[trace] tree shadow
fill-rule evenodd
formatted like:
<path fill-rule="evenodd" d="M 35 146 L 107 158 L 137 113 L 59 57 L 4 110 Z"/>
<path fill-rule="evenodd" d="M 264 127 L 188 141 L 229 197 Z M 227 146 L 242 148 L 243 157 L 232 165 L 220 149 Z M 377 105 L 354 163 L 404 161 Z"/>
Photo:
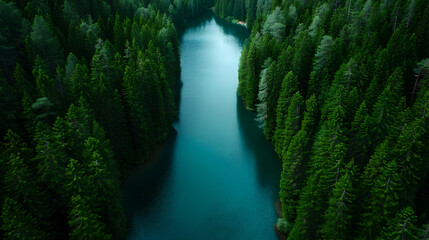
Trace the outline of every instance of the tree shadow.
<path fill-rule="evenodd" d="M 221 28 L 224 34 L 235 37 L 239 40 L 240 46 L 241 48 L 244 44 L 246 39 L 248 39 L 250 35 L 250 31 L 246 28 L 243 26 L 225 20 L 217 16 L 215 16 L 212 12 L 212 15 L 215 21 Z"/>
<path fill-rule="evenodd" d="M 157 205 L 157 197 L 162 190 L 164 189 L 166 181 L 171 173 L 172 160 L 177 137 L 176 131 L 172 130 L 165 142 L 153 155 L 150 160 L 134 173 L 126 182 L 123 187 L 123 196 L 125 209 L 125 213 L 130 223 L 135 213 L 143 212 L 148 213 L 153 209 L 157 209 L 152 206 Z"/>
<path fill-rule="evenodd" d="M 256 114 L 245 109 L 244 105 L 240 97 L 237 95 L 237 118 L 238 118 L 240 134 L 247 150 L 252 152 L 254 154 L 256 163 L 255 163 L 258 181 L 259 185 L 264 188 L 274 188 L 273 194 L 277 197 L 278 188 L 280 179 L 281 167 L 281 162 L 274 150 L 273 145 L 265 137 L 262 130 L 259 127 L 259 123 L 255 120 Z"/>

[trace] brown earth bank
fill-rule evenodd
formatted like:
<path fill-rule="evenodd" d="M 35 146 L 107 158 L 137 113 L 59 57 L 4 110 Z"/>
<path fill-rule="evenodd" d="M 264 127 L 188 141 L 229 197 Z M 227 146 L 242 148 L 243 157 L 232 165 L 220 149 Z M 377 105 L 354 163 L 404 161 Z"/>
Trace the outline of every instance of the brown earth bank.
<path fill-rule="evenodd" d="M 242 21 L 238 21 L 237 24 L 242 25 L 246 27 L 247 27 L 247 26 L 246 22 Z"/>
<path fill-rule="evenodd" d="M 278 216 L 281 218 L 282 218 L 282 215 L 281 202 L 279 197 L 276 201 L 275 206 L 276 211 Z M 287 238 L 287 236 L 280 232 L 278 228 L 277 229 L 277 225 L 275 222 L 274 227 L 275 231 L 278 239 L 281 240 L 286 240 Z"/>
<path fill-rule="evenodd" d="M 277 224 L 274 224 L 274 228 L 278 239 L 281 240 L 287 240 L 287 236 L 280 232 L 277 227 Z"/>
<path fill-rule="evenodd" d="M 279 197 L 276 201 L 275 205 L 276 211 L 279 217 L 282 218 L 283 218 L 282 213 L 281 202 Z"/>

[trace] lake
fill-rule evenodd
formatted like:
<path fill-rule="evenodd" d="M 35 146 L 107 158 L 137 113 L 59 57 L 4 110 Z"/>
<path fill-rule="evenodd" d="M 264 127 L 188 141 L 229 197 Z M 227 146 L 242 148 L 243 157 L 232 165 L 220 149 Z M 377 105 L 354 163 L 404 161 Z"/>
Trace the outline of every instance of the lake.
<path fill-rule="evenodd" d="M 248 30 L 241 26 L 224 21 L 207 13 L 202 17 L 193 21 L 181 36 L 181 83 L 178 120 L 173 126 L 178 132 L 170 136 L 151 162 L 139 169 L 128 179 L 123 188 L 125 209 L 128 220 L 128 240 L 187 240 L 200 239 L 209 240 L 246 239 L 265 240 L 276 239 L 273 226 L 278 218 L 275 209 L 275 202 L 278 197 L 281 163 L 275 153 L 271 144 L 265 139 L 253 113 L 246 111 L 236 92 L 238 84 L 238 71 L 240 55 L 244 43 L 249 34 Z"/>

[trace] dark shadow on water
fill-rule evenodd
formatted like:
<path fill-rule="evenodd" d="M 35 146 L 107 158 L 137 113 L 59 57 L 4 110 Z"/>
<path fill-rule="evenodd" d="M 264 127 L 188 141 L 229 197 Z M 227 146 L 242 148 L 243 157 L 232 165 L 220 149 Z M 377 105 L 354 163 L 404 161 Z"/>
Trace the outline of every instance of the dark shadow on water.
<path fill-rule="evenodd" d="M 232 36 L 238 39 L 240 43 L 241 48 L 242 47 L 245 41 L 250 35 L 250 31 L 246 28 L 237 24 L 227 21 L 217 16 L 215 16 L 212 12 L 212 15 L 215 21 L 221 28 L 224 34 Z"/>
<path fill-rule="evenodd" d="M 225 20 L 215 15 L 211 10 L 207 10 L 205 13 L 187 23 L 185 28 L 182 29 L 178 29 L 180 43 L 184 34 L 190 29 L 194 30 L 198 30 L 206 27 L 207 24 L 213 19 L 215 20 L 216 24 L 218 24 L 226 35 L 230 35 L 238 39 L 242 45 L 246 39 L 250 36 L 250 31 L 245 27 Z"/>
<path fill-rule="evenodd" d="M 179 43 L 181 43 L 183 35 L 190 29 L 192 29 L 197 30 L 205 27 L 210 21 L 213 17 L 213 14 L 211 10 L 207 10 L 204 14 L 200 15 L 200 16 L 193 19 L 187 23 L 186 24 L 184 28 L 178 29 Z"/>
<path fill-rule="evenodd" d="M 278 158 L 273 148 L 273 146 L 265 137 L 262 131 L 259 127 L 259 123 L 255 120 L 256 114 L 245 109 L 241 98 L 237 95 L 237 115 L 240 134 L 245 144 L 247 150 L 253 152 L 255 156 L 258 180 L 259 185 L 263 187 L 270 187 L 278 185 L 280 178 L 281 162 Z"/>
<path fill-rule="evenodd" d="M 150 163 L 138 170 L 129 178 L 124 186 L 123 192 L 124 198 L 124 206 L 127 206 L 125 214 L 129 220 L 133 217 L 135 212 L 143 212 L 148 214 L 156 208 L 153 206 L 157 204 L 156 196 L 164 188 L 165 182 L 170 174 L 172 163 L 172 156 L 175 147 L 177 135 L 176 133 L 171 133 L 164 144 L 161 148 L 159 154 L 152 159 Z"/>
<path fill-rule="evenodd" d="M 170 214 L 169 202 L 159 198 L 165 196 L 166 189 L 173 195 L 175 189 L 168 189 L 174 178 L 170 177 L 174 170 L 173 156 L 176 150 L 176 146 L 181 146 L 177 142 L 177 134 L 171 134 L 165 143 L 160 149 L 159 154 L 147 165 L 138 170 L 128 179 L 123 188 L 125 209 L 128 220 L 128 230 L 129 234 L 140 232 L 137 228 L 141 227 L 144 231 L 162 235 L 166 238 L 150 236 L 146 239 L 174 239 L 166 237 L 173 237 L 177 240 L 186 239 L 211 239 L 223 232 L 234 235 L 225 237 L 225 239 L 241 239 L 239 234 L 251 231 L 244 231 L 248 226 L 229 225 L 230 222 L 240 223 L 240 219 L 233 219 L 228 222 L 215 222 L 214 225 L 204 226 L 208 230 L 192 229 L 193 221 L 199 221 L 199 219 L 190 219 L 189 225 L 190 229 L 182 226 L 188 223 L 176 225 L 180 228 L 181 237 L 174 230 L 170 233 L 162 234 L 165 229 L 156 223 L 145 226 L 140 225 L 156 219 L 163 224 L 175 223 L 167 218 L 176 214 L 177 209 L 172 209 Z M 237 97 L 237 107 L 236 111 L 239 131 L 243 147 L 255 157 L 248 160 L 252 167 L 248 170 L 256 174 L 258 187 L 264 190 L 272 190 L 272 200 L 277 198 L 281 167 L 281 163 L 274 152 L 272 144 L 266 140 L 262 132 L 258 127 L 258 123 L 254 120 L 255 114 L 246 110 L 243 106 L 241 99 Z M 186 30 L 193 31 L 204 28 L 215 22 L 221 29 L 222 33 L 228 35 L 228 41 L 232 38 L 242 46 L 249 35 L 249 31 L 243 27 L 218 18 L 209 12 L 188 23 L 184 31 L 180 31 L 179 39 L 181 43 Z M 176 90 L 177 94 L 176 103 L 180 107 L 180 95 L 182 84 L 178 82 Z M 213 217 L 220 219 L 224 216 L 225 212 L 219 210 Z M 138 239 L 145 239 L 145 236 L 137 235 Z M 166 227 L 166 229 L 174 229 L 174 227 Z M 258 218 L 254 222 L 259 222 Z M 261 194 L 266 193 L 262 190 Z M 206 234 L 210 236 L 201 236 Z M 194 238 L 191 236 L 199 236 Z"/>

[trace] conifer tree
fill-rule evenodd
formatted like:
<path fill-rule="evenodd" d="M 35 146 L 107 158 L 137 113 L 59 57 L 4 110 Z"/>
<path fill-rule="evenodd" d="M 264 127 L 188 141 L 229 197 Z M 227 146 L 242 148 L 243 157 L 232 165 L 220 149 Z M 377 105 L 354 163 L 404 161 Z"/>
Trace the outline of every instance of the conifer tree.
<path fill-rule="evenodd" d="M 311 142 L 311 138 L 313 134 L 316 121 L 317 109 L 316 97 L 313 95 L 310 99 L 306 101 L 306 109 L 300 130 L 292 139 L 285 154 L 283 154 L 283 170 L 281 175 L 280 190 L 280 199 L 282 203 L 282 213 L 284 219 L 291 223 L 295 220 L 296 214 L 296 209 L 298 202 L 301 189 L 304 183 L 306 169 L 308 164 Z"/>
<path fill-rule="evenodd" d="M 249 46 L 246 58 L 243 57 L 241 63 L 243 67 L 246 66 L 246 70 L 242 70 L 247 74 L 240 75 L 240 83 L 239 87 L 238 92 L 241 96 L 247 108 L 252 109 L 254 108 L 257 100 L 259 82 L 258 75 L 258 67 L 256 48 L 255 43 L 252 41 Z"/>
<path fill-rule="evenodd" d="M 70 80 L 70 87 L 71 97 L 73 101 L 77 101 L 81 96 L 85 98 L 88 98 L 88 94 L 89 94 L 87 90 L 89 86 L 89 79 L 88 70 L 86 64 L 81 63 L 77 63 L 74 70 Z"/>
<path fill-rule="evenodd" d="M 263 27 L 262 32 L 265 34 L 271 34 L 276 41 L 280 41 L 283 39 L 284 35 L 284 27 L 285 29 L 284 21 L 284 17 L 283 12 L 280 7 L 276 7 L 271 14 L 268 15 Z"/>
<path fill-rule="evenodd" d="M 406 207 L 399 212 L 394 219 L 391 220 L 388 226 L 385 227 L 380 238 L 377 238 L 382 240 L 399 239 L 405 239 L 409 240 L 418 239 L 419 232 L 417 227 L 415 226 L 416 222 L 416 217 L 412 208 L 410 207 Z"/>
<path fill-rule="evenodd" d="M 276 151 L 283 160 L 280 193 L 284 221 L 294 225 L 288 239 L 341 239 L 345 238 L 370 239 L 381 238 L 382 230 L 403 206 L 418 206 L 419 222 L 425 222 L 427 209 L 422 207 L 427 200 L 427 187 L 421 182 L 426 182 L 429 165 L 423 162 L 427 157 L 427 91 L 426 60 L 421 61 L 413 72 L 416 61 L 427 58 L 427 39 L 428 7 L 421 0 L 405 1 L 334 1 L 331 9 L 329 3 L 309 1 L 301 3 L 271 0 L 256 2 L 256 15 L 248 45 L 244 48 L 239 71 L 239 93 L 248 108 L 252 110 L 251 101 L 256 102 L 259 120 L 264 124 L 264 135 L 273 142 Z M 321 114 L 316 114 L 312 131 L 317 132 L 313 138 L 313 133 L 303 134 L 304 117 L 301 128 L 286 141 L 284 136 L 290 101 L 286 96 L 284 83 L 275 83 L 278 76 L 285 76 L 290 70 L 296 77 L 294 84 L 305 99 L 315 94 Z M 335 193 L 344 180 L 345 167 L 352 159 L 356 165 L 353 188 L 353 200 L 342 208 L 332 204 Z M 232 14 L 237 2 L 214 1 L 225 17 Z M 272 58 L 276 71 L 271 75 L 268 67 L 261 64 L 262 60 Z M 275 21 L 285 24 L 279 32 L 287 33 L 281 36 L 269 32 L 276 27 Z M 269 118 L 275 114 L 275 132 L 265 131 L 272 126 Z M 271 96 L 278 98 L 275 109 L 269 107 Z M 283 19 L 274 21 L 279 12 L 285 15 Z M 360 226 L 356 231 L 351 228 L 351 222 Z M 279 146 L 284 145 L 285 152 L 279 151 Z M 257 78 L 258 74 L 269 78 Z M 336 225 L 336 221 L 346 223 Z M 278 95 L 272 93 L 279 90 Z"/>
<path fill-rule="evenodd" d="M 299 130 L 301 120 L 301 116 L 303 107 L 303 102 L 302 97 L 299 91 L 292 96 L 292 97 L 289 104 L 286 118 L 284 124 L 282 147 L 282 148 L 281 152 L 283 157 L 287 152 L 288 148 L 290 144 L 290 142 L 293 137 Z"/>
<path fill-rule="evenodd" d="M 16 63 L 20 61 L 24 54 L 24 43 L 25 37 L 29 31 L 29 24 L 28 20 L 24 18 L 22 12 L 13 2 L 8 1 L 2 1 L 0 4 L 0 54 L 3 57 L 0 60 L 0 66 L 1 71 L 6 75 L 4 76 L 9 76 L 13 73 L 13 69 Z"/>
<path fill-rule="evenodd" d="M 385 136 L 389 134 L 392 129 L 391 129 L 394 125 L 396 117 L 399 113 L 397 107 L 401 98 L 399 97 L 403 89 L 402 73 L 401 69 L 396 69 L 394 73 L 390 76 L 388 80 L 388 84 L 383 91 L 379 96 L 377 101 L 374 105 L 372 114 L 371 119 L 371 127 L 370 132 L 373 137 L 373 144 L 379 144 Z"/>
<path fill-rule="evenodd" d="M 321 219 L 320 212 L 321 214 L 322 209 L 320 205 L 320 197 L 322 193 L 321 189 L 317 187 L 318 174 L 314 174 L 309 177 L 300 195 L 300 199 L 299 204 L 297 210 L 297 217 L 295 221 L 294 225 L 288 237 L 288 240 L 301 239 L 316 239 L 317 237 L 316 232 Z"/>
<path fill-rule="evenodd" d="M 41 68 L 36 68 L 33 70 L 33 74 L 36 79 L 36 83 L 39 96 L 41 97 L 45 97 L 51 100 L 51 101 L 55 101 L 56 99 L 56 93 L 53 79 L 48 76 L 44 72 Z"/>
<path fill-rule="evenodd" d="M 89 203 L 93 210 L 100 209 L 94 212 L 106 217 L 105 224 L 111 230 L 115 238 L 123 238 L 125 235 L 125 222 L 126 222 L 121 203 L 122 199 L 118 193 L 120 192 L 119 181 L 117 174 L 113 174 L 115 165 L 114 160 L 112 155 L 107 155 L 102 147 L 107 147 L 99 140 L 90 136 L 86 141 L 84 150 L 82 154 L 83 156 L 83 163 L 87 170 L 86 170 L 88 178 L 87 179 L 91 185 L 90 194 L 96 200 Z M 97 196 L 102 196 L 101 198 L 97 198 Z"/>
<path fill-rule="evenodd" d="M 346 167 L 342 174 L 342 175 L 336 183 L 333 189 L 332 195 L 329 200 L 329 206 L 325 214 L 325 219 L 323 224 L 321 227 L 321 232 L 323 236 L 323 239 L 347 239 L 351 234 L 351 228 L 353 213 L 352 208 L 354 203 L 355 197 L 355 189 L 354 185 L 355 181 L 355 168 L 354 163 L 352 160 Z"/>
<path fill-rule="evenodd" d="M 317 97 L 320 97 L 320 94 L 327 90 L 329 83 L 327 78 L 329 71 L 333 66 L 330 66 L 329 61 L 332 54 L 334 41 L 331 36 L 325 35 L 322 40 L 316 51 L 314 58 L 313 66 L 313 70 L 310 75 L 308 95 L 316 94 Z"/>
<path fill-rule="evenodd" d="M 148 152 L 149 146 L 150 148 L 149 142 L 148 125 L 147 121 L 148 117 L 148 113 L 146 108 L 145 99 L 142 95 L 143 91 L 142 80 L 140 82 L 132 62 L 125 69 L 124 79 L 123 84 L 123 94 L 125 99 L 126 105 L 126 110 L 129 116 L 129 119 L 132 131 L 130 132 L 133 146 L 136 156 L 144 157 Z"/>
<path fill-rule="evenodd" d="M 38 162 L 38 171 L 40 175 L 42 181 L 52 190 L 59 192 L 63 189 L 58 188 L 64 183 L 64 176 L 68 158 L 65 151 L 65 145 L 62 143 L 57 141 L 56 138 L 55 133 L 45 125 L 39 122 L 36 129 L 36 134 L 35 138 L 37 143 L 36 148 L 37 154 L 34 160 Z"/>
<path fill-rule="evenodd" d="M 268 113 L 268 106 L 269 90 L 270 92 L 269 86 L 269 82 L 273 80 L 269 78 L 272 76 L 268 73 L 269 68 L 272 63 L 272 59 L 266 59 L 263 66 L 264 70 L 262 70 L 260 77 L 261 78 L 259 84 L 259 91 L 257 97 L 259 103 L 256 105 L 257 109 L 257 120 L 260 124 L 260 127 L 263 128 L 265 134 L 267 134 L 266 129 Z"/>
<path fill-rule="evenodd" d="M 112 239 L 112 236 L 106 233 L 106 227 L 100 220 L 100 216 L 94 213 L 92 209 L 87 205 L 87 200 L 79 195 L 74 195 L 71 200 L 71 205 L 72 209 L 69 215 L 69 223 L 71 230 L 70 235 L 70 239 L 93 239 L 97 240 L 108 239 Z"/>
<path fill-rule="evenodd" d="M 10 198 L 5 198 L 4 205 L 2 210 L 1 219 L 1 228 L 4 232 L 4 236 L 9 239 L 24 240 L 36 240 L 49 239 L 47 235 L 41 230 L 36 221 L 34 217 L 29 214 L 22 206 L 21 204 Z"/>
<path fill-rule="evenodd" d="M 369 133 L 369 113 L 365 101 L 363 101 L 356 112 L 353 122 L 351 123 L 350 134 L 350 139 L 348 149 L 348 155 L 349 159 L 354 159 L 356 164 L 358 168 L 362 169 L 367 163 L 367 159 L 371 144 L 371 141 Z"/>
<path fill-rule="evenodd" d="M 52 76 L 57 66 L 63 64 L 63 52 L 59 42 L 43 16 L 37 15 L 34 19 L 31 35 L 31 53 L 35 60 L 37 55 L 47 64 L 48 75 Z"/>
<path fill-rule="evenodd" d="M 23 120 L 23 124 L 25 128 L 26 131 L 31 134 L 34 134 L 35 130 L 34 131 L 35 125 L 36 117 L 31 107 L 34 102 L 30 95 L 25 91 L 24 90 L 23 95 L 21 102 L 22 110 L 21 117 Z"/>
<path fill-rule="evenodd" d="M 88 183 L 85 181 L 86 173 L 86 168 L 84 167 L 82 162 L 75 159 L 70 159 L 65 172 L 65 177 L 66 181 L 65 186 L 67 197 L 71 199 L 71 195 L 74 193 L 78 193 L 82 194 L 89 195 L 88 187 L 90 187 Z"/>
<path fill-rule="evenodd" d="M 421 176 L 418 171 L 423 167 L 423 159 L 422 154 L 423 148 L 422 135 L 426 133 L 426 127 L 428 123 L 427 116 L 423 118 L 418 118 L 411 123 L 405 125 L 400 135 L 395 147 L 393 147 L 392 152 L 398 163 L 401 174 L 401 185 L 403 188 L 403 193 L 401 197 L 403 199 L 408 203 L 412 203 L 414 199 L 414 195 L 417 190 L 417 183 Z"/>
<path fill-rule="evenodd" d="M 117 89 L 113 90 L 109 89 L 106 82 L 106 79 L 102 73 L 97 79 L 93 79 L 95 85 L 91 91 L 91 97 L 89 101 L 89 104 L 94 111 L 96 120 L 105 130 L 108 137 L 111 141 L 115 155 L 118 159 L 119 165 L 122 172 L 126 172 L 129 167 L 134 161 L 134 155 L 130 143 L 130 138 L 128 130 L 126 128 L 126 121 L 121 97 Z M 100 102 L 98 99 L 105 99 L 105 101 Z"/>
<path fill-rule="evenodd" d="M 302 95 L 306 97 L 307 93 L 308 83 L 311 71 L 312 58 L 314 55 L 315 48 L 313 39 L 312 38 L 307 31 L 301 31 L 298 36 L 295 43 L 295 50 L 292 65 L 292 69 L 294 73 L 298 79 L 299 89 Z"/>
<path fill-rule="evenodd" d="M 339 180 L 341 171 L 345 164 L 346 156 L 346 149 L 345 144 L 347 139 L 344 133 L 344 127 L 343 120 L 345 117 L 345 111 L 341 105 L 338 105 L 330 115 L 329 119 L 320 130 L 316 136 L 313 148 L 313 156 L 309 180 L 313 181 L 309 188 L 310 182 L 306 182 L 308 187 L 303 189 L 301 193 L 300 200 L 297 210 L 297 215 L 296 222 L 291 232 L 290 239 L 304 239 L 317 238 L 317 228 L 322 222 L 322 217 L 328 206 L 328 194 Z M 293 233 L 298 235 L 291 235 Z"/>
<path fill-rule="evenodd" d="M 290 104 L 290 100 L 293 94 L 298 91 L 298 87 L 296 86 L 297 82 L 296 76 L 290 71 L 283 80 L 281 91 L 278 101 L 277 105 L 276 114 L 277 117 L 276 122 L 276 128 L 273 139 L 275 145 L 275 149 L 278 154 L 281 154 L 283 149 L 285 121 L 288 113 L 287 110 Z"/>
<path fill-rule="evenodd" d="M 394 213 L 399 210 L 399 193 L 401 186 L 399 185 L 400 181 L 397 165 L 395 161 L 390 161 L 381 169 L 380 173 L 374 182 L 369 196 L 363 210 L 360 225 L 361 229 L 360 234 L 360 238 L 365 239 L 376 239 L 379 235 L 383 227 L 386 226 L 388 220 L 394 217 Z"/>
<path fill-rule="evenodd" d="M 158 50 L 152 41 L 149 41 L 148 48 L 145 52 L 145 59 L 141 67 L 142 75 L 141 77 L 147 79 L 143 82 L 144 86 L 147 105 L 151 119 L 151 123 L 155 130 L 153 139 L 156 139 L 163 135 L 163 129 L 167 121 L 167 115 L 164 111 L 166 102 L 162 93 L 161 79 L 160 78 L 157 71 L 153 71 L 152 69 L 159 69 L 154 65 L 160 63 L 158 59 Z"/>
<path fill-rule="evenodd" d="M 276 125 L 276 112 L 280 91 L 277 86 L 281 85 L 282 76 L 280 74 L 280 70 L 282 67 L 274 61 L 267 70 L 267 80 L 268 78 L 267 87 L 268 93 L 266 101 L 267 113 L 267 117 L 265 122 L 265 126 L 264 130 L 266 138 L 272 139 L 275 131 Z"/>

